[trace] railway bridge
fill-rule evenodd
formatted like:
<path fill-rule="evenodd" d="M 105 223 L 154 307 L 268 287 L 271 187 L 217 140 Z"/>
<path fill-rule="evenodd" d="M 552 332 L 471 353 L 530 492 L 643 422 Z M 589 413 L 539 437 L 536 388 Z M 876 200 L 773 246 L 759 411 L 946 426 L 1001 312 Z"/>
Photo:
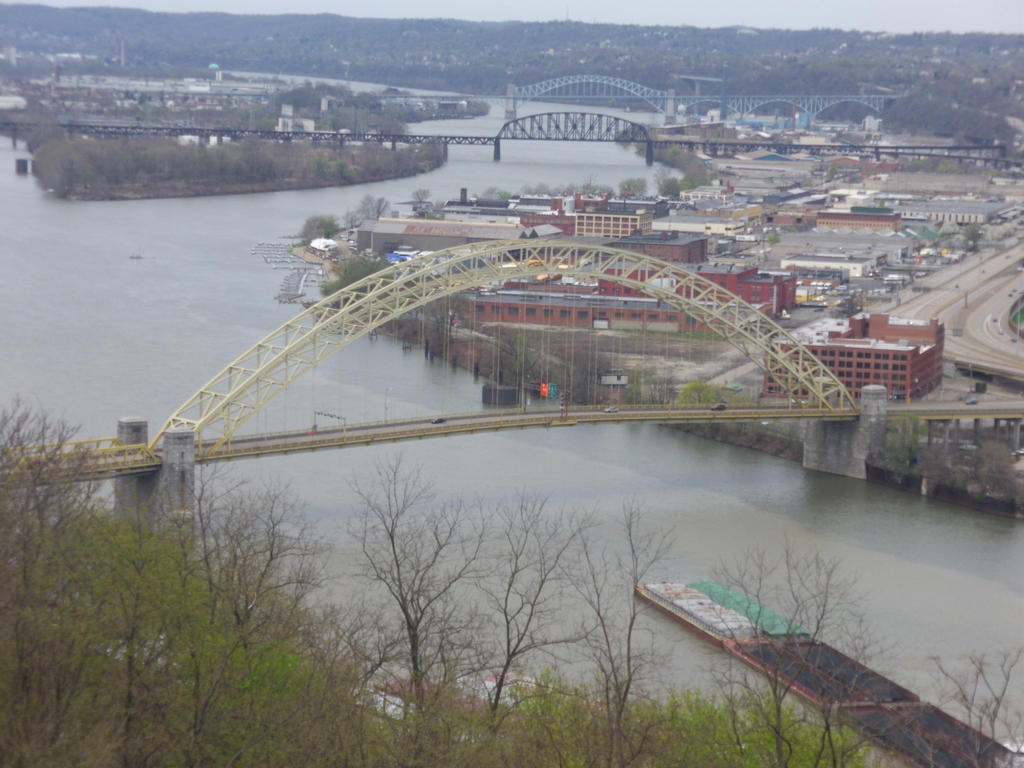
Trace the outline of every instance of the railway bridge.
<path fill-rule="evenodd" d="M 647 165 L 654 164 L 654 147 L 669 147 L 702 152 L 714 157 L 761 150 L 782 154 L 806 153 L 818 156 L 851 155 L 871 156 L 878 160 L 885 156 L 921 158 L 937 157 L 969 161 L 996 168 L 1019 169 L 1021 162 L 1006 158 L 1006 146 L 970 144 L 959 145 L 793 144 L 760 137 L 737 140 L 696 138 L 683 136 L 657 137 L 643 124 L 616 116 L 592 112 L 552 112 L 525 116 L 507 121 L 495 136 L 361 132 L 260 130 L 234 127 L 207 127 L 134 123 L 61 123 L 60 127 L 68 134 L 110 139 L 144 137 L 195 137 L 208 144 L 249 139 L 286 143 L 302 141 L 329 146 L 368 143 L 387 145 L 394 149 L 399 145 L 428 145 L 440 147 L 445 158 L 450 145 L 493 146 L 495 160 L 500 161 L 502 140 L 609 142 L 633 143 L 644 146 Z M 0 132 L 11 136 L 12 142 L 43 126 L 32 121 L 0 121 Z"/>

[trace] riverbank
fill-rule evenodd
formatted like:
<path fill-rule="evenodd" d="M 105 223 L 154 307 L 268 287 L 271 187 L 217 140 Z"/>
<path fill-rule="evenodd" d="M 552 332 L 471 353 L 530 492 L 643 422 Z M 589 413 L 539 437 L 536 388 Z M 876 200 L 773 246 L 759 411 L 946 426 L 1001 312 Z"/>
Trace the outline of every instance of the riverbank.
<path fill-rule="evenodd" d="M 1024 519 L 1024 508 L 1019 497 L 996 496 L 985 492 L 979 482 L 968 483 L 963 487 L 949 482 L 952 473 L 946 472 L 939 476 L 895 471 L 881 463 L 869 461 L 866 468 L 868 482 L 883 485 L 892 489 L 941 501 L 998 516 Z M 688 424 L 672 425 L 672 428 L 691 434 L 731 445 L 760 451 L 776 457 L 802 463 L 803 445 L 798 424 L 788 425 L 775 424 L 767 426 L 756 423 L 716 424 Z"/>

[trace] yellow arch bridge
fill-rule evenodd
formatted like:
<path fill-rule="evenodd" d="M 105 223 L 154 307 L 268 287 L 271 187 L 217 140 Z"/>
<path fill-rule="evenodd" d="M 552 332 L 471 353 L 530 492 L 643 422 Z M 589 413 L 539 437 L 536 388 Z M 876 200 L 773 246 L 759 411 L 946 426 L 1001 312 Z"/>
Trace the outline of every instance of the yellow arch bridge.
<path fill-rule="evenodd" d="M 141 433 L 60 446 L 61 454 L 73 458 L 83 476 L 100 477 L 152 472 L 167 461 L 167 437 L 173 434 L 198 463 L 340 446 L 513 428 L 569 426 L 608 421 L 647 421 L 670 422 L 750 419 L 814 419 L 826 421 L 857 420 L 859 408 L 841 382 L 794 337 L 753 306 L 696 273 L 646 255 L 617 249 L 552 240 L 522 239 L 458 246 L 393 265 L 350 285 L 305 310 L 253 345 L 218 373 L 173 413 L 147 444 Z M 635 290 L 682 312 L 728 341 L 761 368 L 782 394 L 783 407 L 716 411 L 659 406 L 607 412 L 596 406 L 559 410 L 499 411 L 446 415 L 418 421 L 396 421 L 346 425 L 337 429 L 261 435 L 245 434 L 241 429 L 270 401 L 328 357 L 393 320 L 437 300 L 483 285 L 536 277 L 543 274 L 606 280 Z M 46 455 L 47 447 L 39 446 L 36 457 Z"/>

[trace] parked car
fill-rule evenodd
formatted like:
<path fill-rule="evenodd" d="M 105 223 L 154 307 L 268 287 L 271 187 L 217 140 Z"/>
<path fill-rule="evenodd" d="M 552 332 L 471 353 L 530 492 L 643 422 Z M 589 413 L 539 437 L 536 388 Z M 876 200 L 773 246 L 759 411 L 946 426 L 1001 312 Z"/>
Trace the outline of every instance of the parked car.
<path fill-rule="evenodd" d="M 721 402 L 711 406 L 710 410 L 715 411 L 723 411 L 727 409 L 727 404 Z"/>
<path fill-rule="evenodd" d="M 609 406 L 604 409 L 605 414 L 606 413 L 618 413 L 619 411 L 618 407 L 613 406 Z"/>
<path fill-rule="evenodd" d="M 971 395 L 966 397 L 964 401 L 965 405 L 973 405 L 978 404 L 979 400 L 977 396 Z"/>

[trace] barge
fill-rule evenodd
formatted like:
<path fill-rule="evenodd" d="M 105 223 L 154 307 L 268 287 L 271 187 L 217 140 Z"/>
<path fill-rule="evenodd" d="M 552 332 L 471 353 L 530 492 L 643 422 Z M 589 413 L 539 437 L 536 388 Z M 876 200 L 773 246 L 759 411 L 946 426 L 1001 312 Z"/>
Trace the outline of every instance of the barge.
<path fill-rule="evenodd" d="M 819 708 L 837 708 L 845 722 L 877 745 L 900 755 L 911 765 L 927 768 L 1024 768 L 1024 754 L 1014 752 L 998 742 L 922 700 L 915 693 L 814 637 L 805 629 L 738 591 L 714 581 L 700 581 L 687 584 L 661 582 L 634 586 L 636 597 L 757 671 L 784 684 L 798 696 Z"/>

